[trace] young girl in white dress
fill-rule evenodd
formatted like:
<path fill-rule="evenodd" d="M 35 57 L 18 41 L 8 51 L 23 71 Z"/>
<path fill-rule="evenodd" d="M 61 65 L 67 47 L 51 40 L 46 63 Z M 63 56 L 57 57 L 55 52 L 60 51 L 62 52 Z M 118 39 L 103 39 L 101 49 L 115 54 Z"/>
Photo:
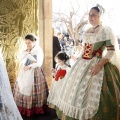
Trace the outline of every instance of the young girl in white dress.
<path fill-rule="evenodd" d="M 55 108 L 54 107 L 53 103 L 54 104 L 55 104 L 56 98 L 58 97 L 56 97 L 58 94 L 58 89 L 60 88 L 66 74 L 67 73 L 69 72 L 70 68 L 70 67 L 67 63 L 67 62 L 69 59 L 68 55 L 64 52 L 60 52 L 55 56 L 55 60 L 57 64 L 56 65 L 55 70 L 53 67 L 51 71 L 52 73 L 53 79 L 51 88 L 49 94 L 47 101 L 49 105 L 49 107 Z"/>

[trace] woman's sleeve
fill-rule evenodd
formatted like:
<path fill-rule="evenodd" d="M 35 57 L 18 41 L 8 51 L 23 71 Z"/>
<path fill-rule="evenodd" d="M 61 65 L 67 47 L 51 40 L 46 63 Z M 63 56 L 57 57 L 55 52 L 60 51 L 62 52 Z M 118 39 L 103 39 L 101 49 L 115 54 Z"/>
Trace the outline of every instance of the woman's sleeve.
<path fill-rule="evenodd" d="M 28 53 L 28 51 L 27 53 L 24 49 L 20 54 L 19 57 L 20 61 L 21 61 L 27 57 Z"/>
<path fill-rule="evenodd" d="M 111 43 L 111 40 L 107 40 L 106 43 L 107 52 L 105 54 L 103 58 L 111 59 L 115 51 L 114 47 Z"/>
<path fill-rule="evenodd" d="M 36 51 L 36 54 L 37 58 L 36 63 L 33 63 L 29 65 L 32 69 L 33 68 L 41 67 L 43 63 L 43 59 L 44 57 L 42 49 L 40 47 L 40 49 Z"/>
<path fill-rule="evenodd" d="M 37 61 L 37 59 L 30 54 L 27 54 L 26 58 L 28 58 L 30 60 L 34 62 L 35 61 Z"/>

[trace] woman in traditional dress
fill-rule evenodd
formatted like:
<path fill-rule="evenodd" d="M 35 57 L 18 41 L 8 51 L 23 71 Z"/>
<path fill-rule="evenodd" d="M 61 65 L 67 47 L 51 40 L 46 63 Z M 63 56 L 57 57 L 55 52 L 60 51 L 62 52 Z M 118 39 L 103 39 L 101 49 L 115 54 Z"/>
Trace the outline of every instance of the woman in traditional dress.
<path fill-rule="evenodd" d="M 5 66 L 1 52 L 0 53 L 0 120 L 23 120 L 15 103 L 14 100 L 10 85 L 8 76 L 7 71 L 5 67 Z"/>
<path fill-rule="evenodd" d="M 33 34 L 29 34 L 25 37 L 25 41 L 27 48 L 27 49 L 23 51 L 20 57 L 21 62 L 24 61 L 20 71 L 18 75 L 18 77 L 15 84 L 14 91 L 14 99 L 18 107 L 21 114 L 24 115 L 31 116 L 35 114 L 44 114 L 45 107 L 47 99 L 48 93 L 48 88 L 43 71 L 41 67 L 43 62 L 43 52 L 39 45 L 37 45 L 36 40 L 37 40 L 35 36 Z"/>
<path fill-rule="evenodd" d="M 49 106 L 49 107 L 53 108 L 55 107 L 54 105 L 56 101 L 56 99 L 55 99 L 58 94 L 58 91 L 61 86 L 65 76 L 70 70 L 70 67 L 67 63 L 68 59 L 69 61 L 69 56 L 64 52 L 59 52 L 55 57 L 56 65 L 55 70 L 53 67 L 51 71 L 53 76 L 53 79 L 49 94 L 47 101 Z"/>
<path fill-rule="evenodd" d="M 56 102 L 56 110 L 58 117 L 62 120 L 120 120 L 119 116 L 120 84 L 120 73 L 116 66 L 113 64 L 115 64 L 113 60 L 112 60 L 115 56 L 116 51 L 114 46 L 116 42 L 115 43 L 115 38 L 112 31 L 110 27 L 102 25 L 100 18 L 102 14 L 104 11 L 103 7 L 99 5 L 98 5 L 90 9 L 89 16 L 89 21 L 92 26 L 92 27 L 85 32 L 82 41 L 83 39 L 83 53 L 81 57 L 79 57 L 79 58 L 71 69 L 71 70 L 65 77 L 63 83 L 59 92 L 59 95 Z M 105 47 L 108 51 L 102 57 Z"/>

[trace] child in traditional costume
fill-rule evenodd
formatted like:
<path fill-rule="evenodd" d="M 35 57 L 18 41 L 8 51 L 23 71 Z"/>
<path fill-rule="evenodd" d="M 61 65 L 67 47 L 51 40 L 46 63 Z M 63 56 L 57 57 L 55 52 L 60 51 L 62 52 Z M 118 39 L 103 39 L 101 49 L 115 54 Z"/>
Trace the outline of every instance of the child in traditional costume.
<path fill-rule="evenodd" d="M 61 85 L 64 81 L 64 79 L 65 75 L 69 72 L 70 68 L 70 67 L 67 63 L 67 62 L 69 59 L 68 55 L 64 52 L 60 52 L 55 56 L 55 60 L 57 64 L 56 63 L 56 68 L 54 69 L 53 67 L 51 71 L 53 76 L 52 86 L 51 87 L 47 101 L 49 105 L 49 107 L 55 108 L 54 107 L 53 103 L 54 105 L 58 94 L 58 91 L 61 86 Z"/>

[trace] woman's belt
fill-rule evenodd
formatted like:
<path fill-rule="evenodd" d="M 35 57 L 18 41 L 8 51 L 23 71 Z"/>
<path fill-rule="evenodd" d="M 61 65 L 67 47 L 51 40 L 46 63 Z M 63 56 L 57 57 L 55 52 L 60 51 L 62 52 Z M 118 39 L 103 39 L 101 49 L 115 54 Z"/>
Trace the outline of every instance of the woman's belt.
<path fill-rule="evenodd" d="M 82 57 L 84 59 L 89 59 L 87 60 L 91 59 L 95 56 L 99 58 L 103 57 L 102 56 L 102 54 L 103 50 L 94 50 L 91 55 L 90 53 L 89 55 L 87 54 L 86 56 L 85 52 Z"/>

